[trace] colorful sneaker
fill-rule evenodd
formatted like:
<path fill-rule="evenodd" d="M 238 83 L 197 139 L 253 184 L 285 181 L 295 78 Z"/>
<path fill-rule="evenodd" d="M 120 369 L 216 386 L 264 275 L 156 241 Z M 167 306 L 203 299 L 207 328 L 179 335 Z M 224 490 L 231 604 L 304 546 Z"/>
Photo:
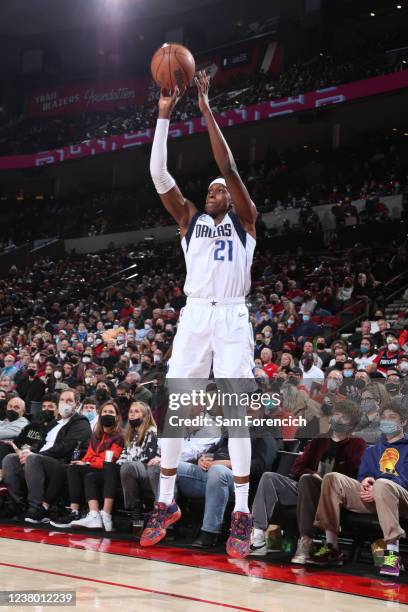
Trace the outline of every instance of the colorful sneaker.
<path fill-rule="evenodd" d="M 226 546 L 227 554 L 232 557 L 240 559 L 246 557 L 251 551 L 252 514 L 244 513 L 238 511 L 232 513 L 230 536 L 227 541 Z"/>
<path fill-rule="evenodd" d="M 401 560 L 399 556 L 393 551 L 386 550 L 384 554 L 384 559 L 383 564 L 380 568 L 380 575 L 389 575 L 395 577 L 399 577 L 400 573 L 402 569 Z"/>
<path fill-rule="evenodd" d="M 338 548 L 334 548 L 332 544 L 324 544 L 314 552 L 306 562 L 311 564 L 324 566 L 325 565 L 335 565 L 339 566 L 343 565 L 343 554 Z"/>
<path fill-rule="evenodd" d="M 140 545 L 146 547 L 154 545 L 163 539 L 166 535 L 166 529 L 181 518 L 181 511 L 175 501 L 169 506 L 160 502 L 155 502 L 153 511 L 149 513 L 147 522 L 140 538 Z"/>

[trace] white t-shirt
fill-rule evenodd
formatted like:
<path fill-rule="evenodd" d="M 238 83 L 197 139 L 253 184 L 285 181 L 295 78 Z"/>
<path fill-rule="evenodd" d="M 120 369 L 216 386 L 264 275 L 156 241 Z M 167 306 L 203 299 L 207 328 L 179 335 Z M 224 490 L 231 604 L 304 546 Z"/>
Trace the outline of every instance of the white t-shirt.
<path fill-rule="evenodd" d="M 42 452 L 51 448 L 54 444 L 59 431 L 69 420 L 70 419 L 60 419 L 56 425 L 48 432 L 44 445 L 41 447 L 40 452 Z"/>

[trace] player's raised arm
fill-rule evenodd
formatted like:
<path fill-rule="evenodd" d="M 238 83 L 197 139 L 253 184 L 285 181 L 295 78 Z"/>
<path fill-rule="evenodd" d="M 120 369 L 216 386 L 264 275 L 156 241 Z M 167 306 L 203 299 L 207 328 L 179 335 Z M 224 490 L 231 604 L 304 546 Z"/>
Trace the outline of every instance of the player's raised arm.
<path fill-rule="evenodd" d="M 175 181 L 167 169 L 167 140 L 171 115 L 174 108 L 181 96 L 178 88 L 176 87 L 172 95 L 166 96 L 162 90 L 159 101 L 159 112 L 151 154 L 150 165 L 150 172 L 157 191 L 165 207 L 175 220 L 180 227 L 181 232 L 186 229 L 191 218 L 197 209 L 192 203 L 185 199 Z"/>
<path fill-rule="evenodd" d="M 257 211 L 243 182 L 238 172 L 234 158 L 230 149 L 215 119 L 211 110 L 208 97 L 209 85 L 209 79 L 205 72 L 201 70 L 195 79 L 198 91 L 198 96 L 199 106 L 205 120 L 209 134 L 213 153 L 220 172 L 223 175 L 232 198 L 234 209 L 245 229 L 254 236 Z"/>

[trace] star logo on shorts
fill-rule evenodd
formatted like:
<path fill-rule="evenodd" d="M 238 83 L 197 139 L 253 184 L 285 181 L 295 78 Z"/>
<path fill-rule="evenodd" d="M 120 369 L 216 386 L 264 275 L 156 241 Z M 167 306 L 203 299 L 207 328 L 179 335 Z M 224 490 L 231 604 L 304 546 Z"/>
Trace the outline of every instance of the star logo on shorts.
<path fill-rule="evenodd" d="M 214 300 L 213 300 L 210 302 L 212 306 L 214 306 L 218 303 Z"/>

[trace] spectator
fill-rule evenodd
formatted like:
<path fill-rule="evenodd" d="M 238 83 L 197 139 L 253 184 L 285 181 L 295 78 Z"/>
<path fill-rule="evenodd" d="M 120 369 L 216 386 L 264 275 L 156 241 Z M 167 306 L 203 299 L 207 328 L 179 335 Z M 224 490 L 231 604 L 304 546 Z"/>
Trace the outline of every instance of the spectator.
<path fill-rule="evenodd" d="M 363 337 L 360 344 L 360 349 L 358 353 L 354 358 L 358 370 L 364 370 L 370 365 L 374 363 L 378 355 L 375 352 L 374 345 L 369 337 Z"/>
<path fill-rule="evenodd" d="M 24 417 L 25 411 L 25 402 L 20 398 L 16 397 L 12 397 L 7 404 L 5 419 L 0 422 L 0 441 L 14 440 L 20 433 L 24 427 L 28 424 L 28 420 Z"/>
<path fill-rule="evenodd" d="M 262 349 L 260 357 L 262 362 L 262 368 L 269 378 L 273 378 L 278 371 L 278 367 L 272 360 L 273 356 L 273 352 L 270 348 L 264 347 L 266 348 Z"/>
<path fill-rule="evenodd" d="M 94 432 L 99 420 L 99 416 L 97 410 L 96 400 L 92 397 L 85 397 L 82 404 L 81 410 L 81 414 L 85 416 L 88 420 L 90 424 L 92 432 Z"/>
<path fill-rule="evenodd" d="M 19 455 L 12 454 L 5 457 L 3 461 L 3 477 L 10 496 L 14 503 L 11 511 L 11 515 L 24 512 L 24 494 L 23 483 L 26 482 L 28 493 L 28 511 L 25 517 L 26 521 L 32 523 L 49 523 L 49 508 L 51 504 L 58 496 L 64 483 L 65 471 L 64 467 L 70 460 L 75 449 L 88 442 L 90 435 L 90 428 L 88 420 L 76 412 L 79 405 L 79 395 L 73 390 L 66 390 L 61 393 L 58 408 L 60 419 L 57 425 L 48 433 L 45 444 L 37 454 L 28 449 Z"/>
<path fill-rule="evenodd" d="M 380 350 L 373 362 L 377 364 L 377 368 L 383 375 L 386 371 L 386 370 L 393 367 L 396 368 L 399 364 L 401 358 L 404 353 L 400 348 L 396 334 L 392 332 L 388 332 L 386 338 L 386 349 Z"/>
<path fill-rule="evenodd" d="M 310 339 L 317 335 L 320 330 L 319 326 L 311 320 L 311 313 L 308 311 L 304 311 L 302 319 L 302 323 L 295 329 L 293 334 L 295 338 L 299 344 L 303 343 L 305 340 Z"/>
<path fill-rule="evenodd" d="M 112 510 L 118 482 L 117 472 L 111 464 L 117 461 L 122 451 L 124 442 L 120 427 L 121 418 L 118 406 L 113 402 L 109 400 L 101 406 L 98 424 L 92 435 L 87 452 L 81 460 L 73 460 L 68 467 L 67 474 L 70 502 L 70 509 L 60 520 L 50 523 L 55 527 L 81 527 L 99 529 L 103 528 L 108 532 L 112 531 Z M 81 519 L 79 513 L 83 489 L 89 510 L 85 518 Z M 99 506 L 100 488 L 103 489 L 103 508 L 100 512 Z M 107 451 L 112 453 L 111 460 L 107 461 Z"/>
<path fill-rule="evenodd" d="M 374 444 L 377 442 L 379 434 L 379 418 L 380 408 L 386 404 L 390 398 L 383 385 L 371 382 L 362 390 L 360 403 L 362 412 L 362 417 L 359 426 L 356 430 L 355 435 L 364 439 L 370 444 Z"/>
<path fill-rule="evenodd" d="M 377 322 L 378 326 L 378 330 L 373 336 L 373 341 L 376 348 L 379 349 L 386 345 L 386 338 L 389 332 L 389 327 L 385 319 L 379 319 Z"/>
<path fill-rule="evenodd" d="M 27 409 L 27 414 L 34 419 L 40 415 L 42 398 L 45 392 L 45 384 L 37 375 L 37 371 L 38 369 L 37 364 L 33 359 L 28 364 L 26 375 L 17 384 L 16 389 L 21 398 L 24 399 Z"/>
<path fill-rule="evenodd" d="M 58 395 L 44 395 L 42 403 L 42 408 L 41 419 L 34 423 L 28 423 L 14 439 L 4 440 L 0 445 L 0 468 L 2 467 L 2 462 L 5 456 L 12 453 L 18 453 L 23 446 L 28 446 L 33 452 L 37 452 L 44 446 L 48 432 L 57 424 L 58 412 Z M 11 402 L 15 403 L 22 400 L 15 398 Z M 0 481 L 3 478 L 2 469 L 0 469 Z"/>
<path fill-rule="evenodd" d="M 401 560 L 399 554 L 399 540 L 406 535 L 399 523 L 399 517 L 408 513 L 408 502 L 407 498 L 408 480 L 406 471 L 407 437 L 403 434 L 408 421 L 408 414 L 398 401 L 394 400 L 386 403 L 380 410 L 380 429 L 383 435 L 378 443 L 366 449 L 362 458 L 357 480 L 346 475 L 335 472 L 326 475 L 323 480 L 320 499 L 316 514 L 315 525 L 326 532 L 326 543 L 312 555 L 313 563 L 320 565 L 337 565 L 342 563 L 343 555 L 338 546 L 338 535 L 340 528 L 340 508 L 344 507 L 358 513 L 377 514 L 386 544 L 386 549 L 383 564 L 380 568 L 380 574 L 398 577 L 401 569 Z"/>
<path fill-rule="evenodd" d="M 371 329 L 371 322 L 368 320 L 363 320 L 361 324 L 361 329 L 352 334 L 348 339 L 349 346 L 351 351 L 359 351 L 361 346 L 361 342 L 364 337 L 370 339 Z"/>
<path fill-rule="evenodd" d="M 133 401 L 129 409 L 127 425 L 125 432 L 125 445 L 118 461 L 120 468 L 120 475 L 124 496 L 125 508 L 139 514 L 143 511 L 143 501 L 147 494 L 153 494 L 153 488 L 147 468 L 151 461 L 158 456 L 157 435 L 157 427 L 148 404 L 140 401 Z"/>
<path fill-rule="evenodd" d="M 302 380 L 310 391 L 312 384 L 320 381 L 324 379 L 324 374 L 321 369 L 314 365 L 314 358 L 312 353 L 305 353 L 302 355 L 301 362 L 303 371 L 303 375 Z"/>
<path fill-rule="evenodd" d="M 308 444 L 302 454 L 296 459 L 289 477 L 272 472 L 264 472 L 257 490 L 253 505 L 254 530 L 251 548 L 252 554 L 264 556 L 268 551 L 264 535 L 277 505 L 290 506 L 297 506 L 297 519 L 300 535 L 296 552 L 291 563 L 306 564 L 310 557 L 314 533 L 313 522 L 320 495 L 320 491 L 325 474 L 335 471 L 354 478 L 357 474 L 360 462 L 366 443 L 360 438 L 351 437 L 351 433 L 360 420 L 359 407 L 352 402 L 343 400 L 335 403 L 330 421 L 330 429 L 326 437 L 317 437 Z"/>
<path fill-rule="evenodd" d="M 2 368 L 0 375 L 3 376 L 1 377 L 6 376 L 13 380 L 18 371 L 18 369 L 15 364 L 15 357 L 11 354 L 7 354 L 4 359 L 4 368 Z"/>
<path fill-rule="evenodd" d="M 326 339 L 322 336 L 318 336 L 316 339 L 316 354 L 320 360 L 322 369 L 326 369 L 328 366 L 331 358 L 329 350 L 327 350 L 326 345 Z"/>

